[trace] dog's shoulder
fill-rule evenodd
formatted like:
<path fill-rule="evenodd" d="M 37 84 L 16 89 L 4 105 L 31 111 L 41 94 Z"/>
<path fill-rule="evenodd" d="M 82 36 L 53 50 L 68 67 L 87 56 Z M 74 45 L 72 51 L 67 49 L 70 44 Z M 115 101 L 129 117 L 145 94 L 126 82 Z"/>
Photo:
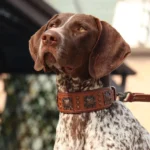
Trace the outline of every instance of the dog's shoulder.
<path fill-rule="evenodd" d="M 150 136 L 148 132 L 141 126 L 137 119 L 133 116 L 131 112 L 122 102 L 118 101 L 112 104 L 112 106 L 107 109 L 91 113 L 90 112 L 89 120 L 89 124 L 87 124 L 87 126 L 86 130 L 88 134 L 87 135 L 87 143 L 91 143 L 92 139 L 101 145 L 105 147 L 109 147 L 109 146 L 113 149 L 122 148 L 126 147 L 129 149 L 137 149 L 150 150 Z M 93 131 L 95 131 L 94 135 Z"/>

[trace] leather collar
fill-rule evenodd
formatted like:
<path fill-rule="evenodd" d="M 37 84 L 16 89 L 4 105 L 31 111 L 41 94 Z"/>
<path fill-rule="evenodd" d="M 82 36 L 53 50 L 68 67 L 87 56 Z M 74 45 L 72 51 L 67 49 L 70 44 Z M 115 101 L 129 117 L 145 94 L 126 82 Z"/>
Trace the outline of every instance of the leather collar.
<path fill-rule="evenodd" d="M 112 104 L 116 99 L 116 95 L 115 88 L 113 87 L 105 87 L 107 88 L 102 88 L 94 90 L 88 91 L 78 92 L 64 93 L 58 92 L 57 98 L 57 102 L 58 110 L 63 113 L 67 113 L 74 114 L 82 113 L 96 111 L 104 109 L 110 107 Z"/>
<path fill-rule="evenodd" d="M 150 95 L 142 93 L 130 93 L 132 92 L 120 93 L 116 94 L 116 91 L 114 87 L 106 87 L 98 89 L 89 91 L 78 92 L 64 93 L 59 92 L 57 96 L 57 102 L 58 110 L 63 113 L 74 114 L 90 112 L 96 111 L 100 110 L 105 109 L 111 106 L 114 101 L 116 100 L 116 96 L 118 96 L 120 101 L 125 102 L 150 102 Z"/>

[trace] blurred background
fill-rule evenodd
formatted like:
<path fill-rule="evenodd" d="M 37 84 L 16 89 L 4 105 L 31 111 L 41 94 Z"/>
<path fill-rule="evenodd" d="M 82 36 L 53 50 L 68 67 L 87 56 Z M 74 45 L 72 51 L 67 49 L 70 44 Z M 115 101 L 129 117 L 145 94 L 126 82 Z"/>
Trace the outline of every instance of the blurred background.
<path fill-rule="evenodd" d="M 32 35 L 56 13 L 65 12 L 84 13 L 93 15 L 108 22 L 118 30 L 123 37 L 130 45 L 133 53 L 127 58 L 123 65 L 111 73 L 111 84 L 115 86 L 119 92 L 130 91 L 150 94 L 150 12 L 150 0 L 71 0 L 1 0 L 0 3 L 0 150 L 52 150 L 55 138 L 55 130 L 58 119 L 58 113 L 56 105 L 56 97 L 55 74 L 44 74 L 41 72 L 37 74 L 33 69 L 33 62 L 30 56 L 28 48 L 28 41 Z M 134 102 L 126 105 L 145 128 L 150 132 L 150 103 Z"/>

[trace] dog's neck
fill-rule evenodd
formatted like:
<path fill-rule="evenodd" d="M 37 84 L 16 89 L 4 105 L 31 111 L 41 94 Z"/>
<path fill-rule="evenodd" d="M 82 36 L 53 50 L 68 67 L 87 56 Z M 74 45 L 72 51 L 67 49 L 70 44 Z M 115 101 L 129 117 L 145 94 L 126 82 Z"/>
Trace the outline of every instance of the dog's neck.
<path fill-rule="evenodd" d="M 100 79 L 96 80 L 92 78 L 86 79 L 87 80 L 82 80 L 79 78 L 72 78 L 64 74 L 60 74 L 58 75 L 57 76 L 57 87 L 59 92 L 80 92 L 85 91 L 92 90 L 100 88 L 104 87 L 103 86 L 103 84 L 101 80 Z"/>

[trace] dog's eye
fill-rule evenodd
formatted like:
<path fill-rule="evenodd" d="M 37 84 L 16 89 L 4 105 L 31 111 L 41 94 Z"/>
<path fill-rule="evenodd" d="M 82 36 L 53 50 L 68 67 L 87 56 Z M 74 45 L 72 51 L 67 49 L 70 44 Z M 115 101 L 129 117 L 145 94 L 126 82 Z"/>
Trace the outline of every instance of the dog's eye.
<path fill-rule="evenodd" d="M 86 29 L 84 27 L 80 26 L 78 29 L 78 31 L 82 33 L 82 32 L 86 32 Z"/>
<path fill-rule="evenodd" d="M 56 25 L 56 24 L 52 23 L 54 24 L 50 24 L 49 28 L 50 26 L 51 28 L 54 27 L 55 29 Z"/>

